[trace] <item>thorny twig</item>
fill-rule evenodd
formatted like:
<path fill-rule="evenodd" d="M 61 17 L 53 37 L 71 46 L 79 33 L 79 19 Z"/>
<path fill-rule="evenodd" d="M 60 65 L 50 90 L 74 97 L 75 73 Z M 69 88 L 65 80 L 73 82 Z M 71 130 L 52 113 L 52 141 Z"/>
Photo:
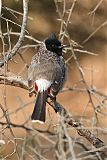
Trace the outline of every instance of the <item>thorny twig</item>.
<path fill-rule="evenodd" d="M 93 150 L 93 152 L 101 152 L 101 156 L 104 157 L 102 156 L 106 157 L 107 155 L 107 151 L 106 147 L 102 141 L 94 135 L 91 131 L 84 127 L 83 126 L 80 122 L 76 121 L 67 111 L 62 105 L 57 102 L 49 101 L 46 102 L 51 106 L 63 117 L 65 117 L 65 123 L 66 123 L 75 128 L 80 136 L 82 136 L 88 140 L 91 144 L 97 148 L 98 149 Z M 73 57 L 76 63 L 78 69 L 80 73 L 82 80 L 86 87 L 83 91 L 88 93 L 89 97 L 89 101 L 91 101 L 91 94 L 97 93 L 99 96 L 103 96 L 104 95 L 95 89 L 89 87 L 86 82 L 84 78 L 84 74 L 81 66 L 79 63 L 77 58 L 75 54 L 75 51 L 80 52 L 80 53 L 84 51 L 78 49 L 73 48 L 73 44 L 75 44 L 78 46 L 79 46 L 76 42 L 72 41 L 68 32 L 67 27 L 70 21 L 71 15 L 72 17 L 72 12 L 76 3 L 76 0 L 74 0 L 69 11 L 69 13 L 66 21 L 64 21 L 64 15 L 66 11 L 66 9 L 65 0 L 64 1 L 63 12 L 62 16 L 59 14 L 61 20 L 61 24 L 60 33 L 62 36 L 62 37 L 66 36 L 70 45 L 70 49 L 72 53 L 72 55 L 70 59 Z M 27 20 L 27 13 L 28 8 L 24 10 L 23 18 L 23 22 L 21 30 L 21 36 L 20 33 L 12 32 L 8 30 L 8 31 L 9 32 L 1 34 L 4 36 L 8 36 L 8 40 L 10 41 L 10 35 L 13 35 L 20 36 L 18 41 L 12 50 L 11 49 L 9 50 L 9 54 L 4 57 L 4 61 L 1 61 L 0 66 L 3 66 L 5 62 L 9 60 L 15 55 L 16 55 L 17 51 L 22 48 L 31 47 L 29 46 L 24 46 L 22 47 L 21 48 L 24 37 L 25 37 L 34 41 L 37 43 L 39 43 L 41 42 L 35 39 L 31 36 L 25 35 L 25 31 Z M 0 84 L 4 84 L 5 81 L 5 85 L 9 85 L 22 88 L 28 90 L 27 82 L 19 76 L 9 73 L 8 72 L 5 74 L 2 72 L 1 71 L 0 78 Z M 32 129 L 25 126 L 25 124 L 19 125 L 20 124 L 15 124 L 10 121 L 6 121 L 8 122 L 0 122 L 0 124 L 5 126 L 10 129 L 13 127 L 19 127 L 24 129 L 27 131 L 32 131 Z M 103 23 L 94 33 L 99 30 L 102 26 L 104 26 L 107 22 Z M 84 53 L 88 53 L 94 55 L 94 53 L 93 53 L 85 51 L 84 52 Z M 25 4 L 28 4 L 28 0 L 24 0 L 22 1 L 27 3 Z M 70 90 L 75 90 L 75 88 L 71 89 L 67 89 Z M 107 97 L 106 95 L 105 95 L 104 96 L 106 99 Z M 10 44 L 10 48 L 11 48 L 11 42 Z M 4 112 L 2 113 L 5 113 L 4 110 L 2 110 Z M 35 154 L 37 154 L 35 151 L 34 149 Z M 97 9 L 99 6 L 95 8 Z M 7 20 L 7 24 L 8 26 L 8 22 Z M 1 107 L 1 110 L 2 109 L 4 108 Z M 102 2 L 102 1 L 103 0 L 99 1 Z M 59 10 L 57 10 L 59 12 L 60 14 Z M 94 34 L 90 35 L 93 36 L 93 35 Z M 40 155 L 39 159 L 41 157 Z M 87 37 L 90 38 L 92 37 Z"/>
<path fill-rule="evenodd" d="M 15 56 L 17 52 L 21 46 L 24 40 L 25 34 L 25 30 L 27 25 L 28 13 L 28 4 L 29 0 L 23 0 L 23 12 L 24 10 L 23 16 L 23 20 L 21 28 L 20 36 L 16 44 L 12 49 L 9 54 L 5 56 L 4 60 L 0 61 L 0 66 L 1 68 L 4 64 L 6 60 L 6 62 L 10 60 L 11 60 L 13 56 Z"/>
<path fill-rule="evenodd" d="M 59 17 L 61 20 L 62 23 L 63 21 L 63 30 L 65 30 L 61 33 L 66 37 L 67 37 L 68 42 L 70 46 L 70 51 L 71 49 L 72 56 L 74 60 L 78 70 L 80 74 L 82 84 L 83 83 L 84 84 L 87 91 L 87 93 L 89 97 L 90 101 L 92 98 L 91 93 L 91 89 L 88 85 L 84 77 L 84 72 L 81 65 L 80 64 L 77 57 L 75 53 L 75 49 L 73 47 L 73 43 L 72 43 L 70 35 L 66 26 L 66 22 L 65 22 L 59 9 L 58 3 L 55 1 L 55 3 Z M 97 115 L 94 109 L 94 105 L 92 103 L 92 105 L 94 111 L 95 117 L 97 120 Z"/>
<path fill-rule="evenodd" d="M 47 101 L 47 103 L 57 111 L 60 115 L 65 117 L 66 121 L 66 123 L 67 123 L 71 126 L 75 128 L 80 136 L 82 136 L 88 140 L 91 144 L 97 148 L 103 147 L 105 146 L 103 141 L 102 141 L 98 138 L 92 133 L 87 129 L 85 129 L 81 123 L 75 120 L 72 116 L 68 114 L 67 110 L 60 104 L 58 102 L 54 103 L 53 101 Z M 19 86 L 18 87 L 20 86 L 19 80 L 20 78 L 21 86 L 21 88 L 28 90 L 28 88 L 26 80 L 24 80 L 21 78 L 17 76 L 15 78 L 15 74 L 12 78 L 11 76 L 11 80 L 9 76 L 6 77 L 6 84 L 6 85 L 17 86 L 15 87 Z M 102 150 L 102 154 L 107 156 L 107 150 L 105 147 L 103 152 Z M 13 127 L 20 127 L 22 126 L 18 126 L 14 124 Z M 2 75 L 2 81 L 3 79 L 4 78 L 5 78 L 4 76 L 3 78 L 3 73 Z M 98 90 L 97 93 L 98 95 Z M 99 93 L 100 95 L 100 92 Z"/>
<path fill-rule="evenodd" d="M 107 20 L 105 21 L 99 26 L 94 30 L 96 31 L 94 31 L 81 43 L 84 44 L 88 41 L 90 41 L 88 40 L 94 36 L 92 35 L 96 35 L 94 34 L 100 30 L 100 29 L 106 25 L 107 25 Z"/>

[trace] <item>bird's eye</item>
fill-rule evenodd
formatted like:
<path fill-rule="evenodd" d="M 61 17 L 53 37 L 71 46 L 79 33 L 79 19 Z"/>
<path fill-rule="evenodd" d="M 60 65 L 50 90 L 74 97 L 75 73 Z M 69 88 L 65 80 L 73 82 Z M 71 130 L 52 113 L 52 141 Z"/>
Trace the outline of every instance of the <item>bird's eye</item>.
<path fill-rule="evenodd" d="M 52 48 L 56 47 L 54 46 L 56 45 L 52 44 Z"/>

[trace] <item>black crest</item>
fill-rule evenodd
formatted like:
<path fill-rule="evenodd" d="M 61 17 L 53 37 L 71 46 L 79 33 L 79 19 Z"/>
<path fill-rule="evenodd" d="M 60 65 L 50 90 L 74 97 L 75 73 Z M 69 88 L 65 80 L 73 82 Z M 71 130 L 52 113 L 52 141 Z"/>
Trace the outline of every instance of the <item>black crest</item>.
<path fill-rule="evenodd" d="M 58 39 L 54 33 L 50 34 L 49 36 L 45 41 L 45 43 L 47 50 L 54 52 L 58 55 L 61 56 L 62 54 L 62 48 L 63 48 L 60 41 Z"/>

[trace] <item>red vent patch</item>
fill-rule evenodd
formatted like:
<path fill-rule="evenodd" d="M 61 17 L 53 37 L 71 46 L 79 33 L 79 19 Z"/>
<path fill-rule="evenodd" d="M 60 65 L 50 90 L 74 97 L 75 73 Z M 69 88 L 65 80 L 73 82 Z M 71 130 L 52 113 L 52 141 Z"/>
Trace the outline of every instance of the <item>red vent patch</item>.
<path fill-rule="evenodd" d="M 34 86 L 36 93 L 38 91 L 38 87 L 36 83 L 35 82 Z"/>

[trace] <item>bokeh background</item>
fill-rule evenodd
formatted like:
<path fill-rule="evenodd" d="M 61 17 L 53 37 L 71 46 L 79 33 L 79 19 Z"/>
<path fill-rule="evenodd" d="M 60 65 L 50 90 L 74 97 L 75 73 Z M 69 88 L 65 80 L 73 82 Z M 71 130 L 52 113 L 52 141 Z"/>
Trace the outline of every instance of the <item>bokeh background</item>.
<path fill-rule="evenodd" d="M 102 92 L 106 95 L 107 93 L 107 43 L 107 25 L 102 26 L 87 42 L 83 41 L 100 26 L 107 21 L 106 17 L 107 15 L 107 0 L 103 0 L 102 2 L 96 10 L 94 14 L 89 14 L 94 10 L 98 3 L 98 0 L 77 0 L 71 18 L 71 20 L 68 26 L 68 30 L 71 38 L 79 44 L 83 46 L 82 50 L 86 50 L 96 54 L 96 56 L 77 52 L 75 53 L 82 67 L 84 72 L 84 76 L 86 81 L 89 86 L 93 85 L 96 89 Z M 90 103 L 88 105 L 89 98 L 87 92 L 71 91 L 59 93 L 57 100 L 77 119 L 80 120 L 85 126 L 89 127 L 107 144 L 106 130 L 107 126 L 107 111 L 106 100 L 104 106 L 101 106 L 101 99 L 98 97 L 93 97 L 94 106 L 97 107 L 100 103 L 100 109 L 101 113 L 95 111 Z M 27 29 L 30 35 L 39 40 L 42 41 L 52 32 L 55 32 L 58 36 L 60 29 L 60 23 L 58 15 L 55 5 L 54 0 L 29 0 L 29 17 Z M 6 100 L 9 114 L 10 113 L 21 107 L 23 108 L 10 115 L 11 121 L 16 124 L 23 124 L 27 118 L 28 119 L 31 114 L 33 109 L 34 101 L 35 97 L 29 98 L 28 91 L 14 87 L 8 86 L 6 88 Z M 15 62 L 10 61 L 8 67 L 10 71 L 16 74 L 21 76 L 26 79 L 27 77 L 27 70 L 24 63 L 29 64 L 33 55 L 36 53 L 35 48 L 28 48 L 22 52 L 25 63 L 22 60 L 18 54 L 13 58 Z M 80 81 L 81 77 L 77 67 L 73 58 L 68 62 L 68 78 L 65 87 L 71 88 L 75 87 L 83 89 L 84 87 Z M 51 122 L 51 130 L 54 130 L 53 126 L 58 123 L 60 118 L 58 114 L 55 114 L 53 110 L 47 104 L 47 119 L 46 124 L 42 125 L 43 126 L 33 124 L 33 127 L 43 130 L 47 129 Z M 3 152 L 3 156 L 13 152 L 14 146 L 11 141 L 7 143 L 12 136 L 9 130 L 5 129 L 1 134 L 1 138 L 6 139 L 6 148 Z M 19 12 L 23 12 L 22 1 L 20 0 L 3 0 L 3 6 L 13 9 Z M 9 12 L 6 8 L 2 8 L 2 13 L 4 17 L 12 20 L 21 25 L 22 19 L 22 15 L 15 14 L 16 18 L 11 12 Z M 18 144 L 22 143 L 20 139 L 25 137 L 28 133 L 24 130 L 20 128 L 13 129 L 15 137 L 19 138 Z M 4 85 L 0 85 L 0 103 L 4 106 Z M 9 23 L 9 28 L 14 32 L 20 32 L 20 27 Z M 65 0 L 66 4 L 66 11 L 68 12 L 74 0 Z M 6 32 L 6 25 L 5 21 L 1 18 L 2 29 L 2 33 Z M 36 44 L 32 41 L 25 38 L 23 45 L 28 44 Z M 14 36 L 11 36 L 12 45 L 14 45 L 18 37 Z M 71 129 L 71 136 L 78 136 L 75 130 Z M 99 131 L 94 129 L 94 127 L 104 128 L 104 132 Z M 68 52 L 64 54 L 66 60 L 72 53 Z M 7 159 L 16 159 L 15 153 Z M 59 0 L 58 2 L 61 10 L 63 1 Z M 28 121 L 27 126 L 31 127 L 32 125 L 31 121 Z M 0 43 L 0 51 L 2 54 L 2 43 Z M 46 155 L 47 158 L 52 159 L 51 155 Z M 97 119 L 96 121 L 95 112 L 97 113 Z M 0 111 L 0 115 L 2 118 L 2 111 Z M 7 47 L 5 51 L 8 51 L 8 45 Z M 2 125 L 1 130 L 2 132 Z"/>

